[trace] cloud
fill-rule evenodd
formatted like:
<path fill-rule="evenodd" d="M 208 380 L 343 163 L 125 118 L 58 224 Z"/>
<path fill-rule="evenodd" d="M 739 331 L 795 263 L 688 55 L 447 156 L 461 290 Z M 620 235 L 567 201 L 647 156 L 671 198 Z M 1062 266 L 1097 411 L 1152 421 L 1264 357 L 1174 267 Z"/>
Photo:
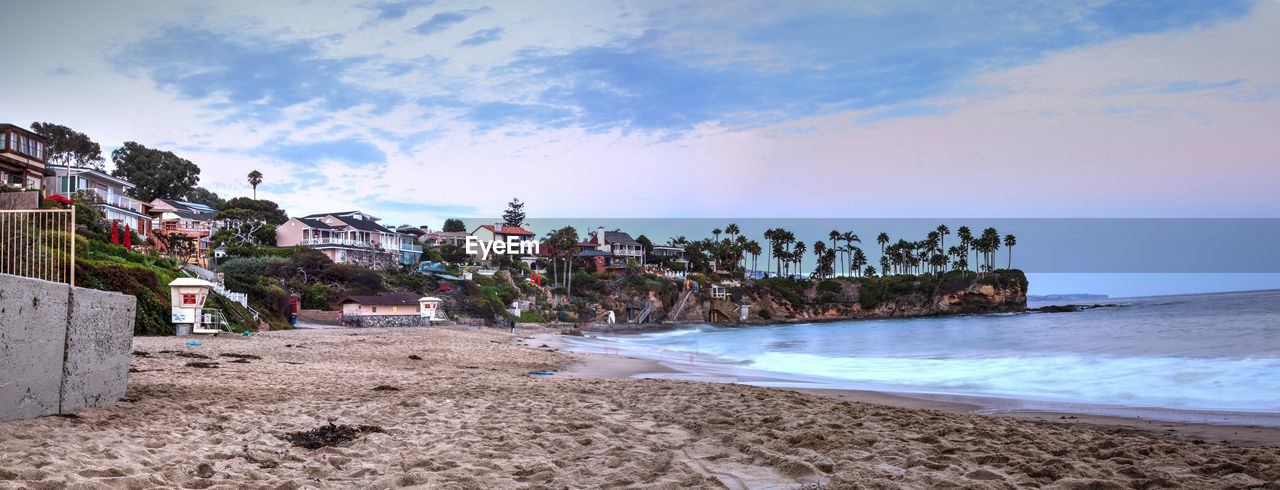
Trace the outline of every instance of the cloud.
<path fill-rule="evenodd" d="M 1171 93 L 1194 92 L 1202 91 L 1234 86 L 1246 80 L 1242 78 L 1232 80 L 1223 82 L 1215 82 L 1179 81 L 1170 83 L 1159 89 L 1157 91 L 1161 93 Z"/>
<path fill-rule="evenodd" d="M 441 32 L 453 25 L 460 23 L 477 14 L 493 10 L 488 7 L 482 7 L 477 9 L 473 9 L 438 13 L 432 16 L 431 18 L 412 29 L 416 33 L 424 35 L 429 35 Z"/>
<path fill-rule="evenodd" d="M 705 122 L 750 126 L 847 111 L 883 111 L 880 117 L 936 116 L 937 110 L 911 109 L 912 104 L 931 98 L 970 95 L 979 88 L 967 85 L 976 75 L 1033 62 L 1053 52 L 1099 44 L 1134 34 L 1196 26 L 1246 13 L 1248 2 L 1230 1 L 1218 3 L 1159 3 L 1159 8 L 1081 7 L 1074 9 L 1018 2 L 973 9 L 971 4 L 954 4 L 938 10 L 891 6 L 875 13 L 858 10 L 761 13 L 745 24 L 736 12 L 704 16 L 682 10 L 667 14 L 674 18 L 637 36 L 571 50 L 529 48 L 516 52 L 512 61 L 489 71 L 491 78 L 508 80 L 507 87 L 532 88 L 525 101 L 575 110 L 576 123 L 594 129 L 655 130 L 681 131 Z M 530 122 L 538 123 L 540 114 L 530 114 Z M 714 36 L 714 42 L 699 36 Z"/>
<path fill-rule="evenodd" d="M 434 0 L 419 0 L 415 1 L 394 1 L 378 2 L 365 7 L 377 11 L 376 19 L 384 21 L 395 20 L 405 17 L 409 11 L 417 8 L 426 7 L 434 4 Z"/>
<path fill-rule="evenodd" d="M 338 111 L 366 104 L 372 105 L 375 112 L 388 110 L 401 99 L 400 95 L 392 91 L 368 89 L 348 80 L 348 73 L 377 64 L 373 56 L 327 57 L 312 40 L 288 41 L 246 37 L 183 26 L 170 26 L 145 36 L 129 45 L 112 59 L 122 71 L 139 71 L 148 75 L 156 85 L 185 99 L 207 101 L 209 108 L 226 115 L 226 121 L 247 121 L 272 122 L 282 119 L 284 109 L 306 103 L 314 103 L 319 111 Z"/>
<path fill-rule="evenodd" d="M 549 127 L 564 127 L 570 120 L 572 112 L 566 109 L 546 105 L 516 104 L 501 102 L 491 102 L 473 105 L 467 113 L 465 118 L 476 123 L 479 129 L 485 129 L 528 121 L 534 121 L 538 126 Z"/>
<path fill-rule="evenodd" d="M 477 46 L 489 43 L 501 39 L 503 31 L 500 27 L 476 31 L 468 38 L 460 42 L 458 46 L 463 47 Z"/>
<path fill-rule="evenodd" d="M 278 141 L 270 141 L 248 152 L 252 154 L 269 156 L 290 163 L 312 165 L 327 161 L 338 162 L 355 166 L 362 166 L 387 162 L 387 155 L 374 144 L 355 138 L 343 138 L 345 139 L 306 142 Z"/>

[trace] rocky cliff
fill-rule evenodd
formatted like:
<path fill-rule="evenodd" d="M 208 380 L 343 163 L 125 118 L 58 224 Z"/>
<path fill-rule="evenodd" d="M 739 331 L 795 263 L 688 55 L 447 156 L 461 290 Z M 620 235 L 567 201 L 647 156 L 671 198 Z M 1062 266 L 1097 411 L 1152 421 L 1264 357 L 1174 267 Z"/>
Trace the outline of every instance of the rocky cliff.
<path fill-rule="evenodd" d="M 731 289 L 730 299 L 713 299 L 705 294 L 688 306 L 675 322 L 706 322 L 725 313 L 731 314 L 730 323 L 741 322 L 740 304 L 748 307 L 747 323 L 874 318 L 897 318 L 1024 311 L 1026 307 L 1027 280 L 1020 270 L 1002 270 L 979 277 L 954 273 L 938 278 L 927 276 L 901 276 L 885 278 L 844 278 L 815 281 L 783 279 L 770 279 Z"/>

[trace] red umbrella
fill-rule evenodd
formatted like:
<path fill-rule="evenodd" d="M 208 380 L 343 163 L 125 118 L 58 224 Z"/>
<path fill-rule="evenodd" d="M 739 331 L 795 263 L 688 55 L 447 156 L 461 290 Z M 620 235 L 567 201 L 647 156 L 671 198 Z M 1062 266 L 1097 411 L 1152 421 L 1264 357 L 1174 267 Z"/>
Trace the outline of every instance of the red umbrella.
<path fill-rule="evenodd" d="M 436 291 L 451 291 L 456 289 L 448 285 L 443 285 L 439 287 Z"/>
<path fill-rule="evenodd" d="M 126 225 L 124 236 L 124 246 L 128 249 L 132 249 L 131 242 L 131 236 L 130 226 Z"/>
<path fill-rule="evenodd" d="M 111 238 L 111 243 L 116 244 L 120 243 L 118 235 L 118 222 L 113 221 L 112 233 Z"/>
<path fill-rule="evenodd" d="M 73 202 L 69 199 L 63 196 L 55 194 L 44 199 L 46 200 L 50 200 L 61 203 L 65 205 L 71 205 Z"/>

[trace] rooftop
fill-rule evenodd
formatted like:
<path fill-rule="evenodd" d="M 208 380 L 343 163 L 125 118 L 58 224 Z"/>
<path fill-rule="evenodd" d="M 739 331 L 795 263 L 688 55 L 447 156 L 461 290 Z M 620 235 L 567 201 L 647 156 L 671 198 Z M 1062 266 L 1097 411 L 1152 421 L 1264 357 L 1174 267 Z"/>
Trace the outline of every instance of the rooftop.
<path fill-rule="evenodd" d="M 339 304 L 354 303 L 369 305 L 391 305 L 395 306 L 412 305 L 417 305 L 421 296 L 415 293 L 401 292 L 384 293 L 386 292 L 371 296 L 349 296 L 341 300 Z"/>

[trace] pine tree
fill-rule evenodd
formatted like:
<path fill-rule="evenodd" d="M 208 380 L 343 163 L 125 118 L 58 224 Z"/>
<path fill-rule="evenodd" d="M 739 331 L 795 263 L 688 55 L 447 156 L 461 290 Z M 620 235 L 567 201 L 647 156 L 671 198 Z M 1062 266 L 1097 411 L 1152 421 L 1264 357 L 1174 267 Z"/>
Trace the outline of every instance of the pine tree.
<path fill-rule="evenodd" d="M 522 226 L 525 220 L 526 214 L 523 210 L 524 204 L 518 198 L 514 198 L 508 205 L 508 208 L 503 214 L 504 225 L 512 227 L 518 227 Z"/>

